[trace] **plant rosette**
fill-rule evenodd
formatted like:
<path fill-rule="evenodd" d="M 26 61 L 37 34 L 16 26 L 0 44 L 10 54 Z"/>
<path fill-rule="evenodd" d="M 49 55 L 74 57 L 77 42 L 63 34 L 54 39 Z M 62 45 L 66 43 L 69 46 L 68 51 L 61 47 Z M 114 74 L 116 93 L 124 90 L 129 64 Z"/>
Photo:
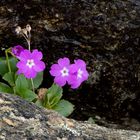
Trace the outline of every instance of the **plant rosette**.
<path fill-rule="evenodd" d="M 43 72 L 45 69 L 45 64 L 42 60 L 43 56 L 42 52 L 38 51 L 37 49 L 33 50 L 31 50 L 30 41 L 31 35 L 30 30 L 31 32 L 31 28 L 28 24 L 23 30 L 22 28 L 18 26 L 15 31 L 17 32 L 15 33 L 22 35 L 26 40 L 28 45 L 28 49 L 24 49 L 22 46 L 18 45 L 13 47 L 6 50 L 5 51 L 5 57 L 1 57 L 0 60 L 0 75 L 2 80 L 0 82 L 0 92 L 5 93 L 7 93 L 17 95 L 28 101 L 35 103 L 36 105 L 41 106 L 48 109 L 52 109 L 56 111 L 62 115 L 67 117 L 68 116 L 72 113 L 74 109 L 74 105 L 68 101 L 63 99 L 62 100 L 63 92 L 63 88 L 61 88 L 67 84 L 70 85 L 71 88 L 74 89 L 78 88 L 83 82 L 87 80 L 89 75 L 86 69 L 86 64 L 82 59 L 74 60 L 74 64 L 70 64 L 70 60 L 66 57 L 58 59 L 57 63 L 52 65 L 50 69 L 50 73 L 54 78 L 54 82 L 50 88 L 42 90 L 38 88 L 42 84 L 43 78 Z M 36 93 L 38 90 L 38 94 Z M 10 53 L 10 58 L 9 56 Z"/>

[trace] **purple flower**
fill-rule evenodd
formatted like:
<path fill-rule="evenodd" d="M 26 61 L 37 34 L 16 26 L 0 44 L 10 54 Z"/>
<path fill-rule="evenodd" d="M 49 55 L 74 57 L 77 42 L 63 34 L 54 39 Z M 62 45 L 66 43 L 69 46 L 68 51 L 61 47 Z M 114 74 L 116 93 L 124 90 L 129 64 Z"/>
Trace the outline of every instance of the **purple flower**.
<path fill-rule="evenodd" d="M 42 57 L 42 53 L 40 52 L 36 49 L 37 50 L 33 50 L 33 52 L 31 52 L 28 50 L 24 50 L 20 53 L 19 60 L 20 60 L 17 64 L 16 66 L 18 67 L 18 72 L 16 73 L 20 74 L 24 74 L 25 77 L 29 79 L 31 78 L 35 78 L 38 72 L 40 72 L 44 70 L 45 68 L 45 63 L 41 61 Z"/>
<path fill-rule="evenodd" d="M 70 61 L 68 58 L 64 57 L 65 58 L 61 58 L 58 60 L 58 64 L 53 64 L 51 67 L 50 74 L 55 77 L 54 80 L 55 83 L 62 87 L 63 86 L 67 83 L 65 82 L 69 82 L 70 77 L 69 73 Z"/>
<path fill-rule="evenodd" d="M 22 46 L 18 45 L 16 47 L 15 45 L 12 49 L 12 53 L 18 58 L 19 58 L 20 54 L 24 49 Z"/>
<path fill-rule="evenodd" d="M 69 84 L 72 86 L 70 87 L 74 89 L 79 87 L 83 81 L 87 80 L 89 75 L 86 69 L 86 64 L 83 60 L 79 59 L 74 61 L 75 63 L 70 66 L 70 73 L 71 77 L 69 81 Z"/>

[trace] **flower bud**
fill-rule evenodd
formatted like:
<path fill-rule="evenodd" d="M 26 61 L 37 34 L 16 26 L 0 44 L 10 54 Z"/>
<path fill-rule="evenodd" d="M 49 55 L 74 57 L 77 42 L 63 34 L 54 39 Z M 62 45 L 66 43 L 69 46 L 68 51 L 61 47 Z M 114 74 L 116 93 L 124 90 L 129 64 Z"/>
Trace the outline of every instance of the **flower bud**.
<path fill-rule="evenodd" d="M 24 49 L 22 46 L 18 45 L 11 48 L 13 49 L 11 50 L 14 56 L 15 55 L 18 59 L 20 55 L 20 54 Z"/>
<path fill-rule="evenodd" d="M 26 29 L 29 33 L 31 31 L 31 27 L 28 23 L 26 26 Z"/>
<path fill-rule="evenodd" d="M 21 31 L 21 27 L 19 26 L 17 26 L 15 30 L 15 31 L 18 35 Z"/>
<path fill-rule="evenodd" d="M 21 30 L 23 31 L 22 32 L 27 36 L 28 36 L 27 31 L 25 28 Z"/>

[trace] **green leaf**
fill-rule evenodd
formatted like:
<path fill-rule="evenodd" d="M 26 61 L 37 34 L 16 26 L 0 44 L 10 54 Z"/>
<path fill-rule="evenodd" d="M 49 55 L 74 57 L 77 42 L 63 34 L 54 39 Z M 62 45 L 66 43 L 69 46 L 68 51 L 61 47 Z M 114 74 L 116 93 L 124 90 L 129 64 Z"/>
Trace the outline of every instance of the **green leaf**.
<path fill-rule="evenodd" d="M 39 72 L 41 73 L 38 73 L 36 77 L 33 79 L 34 87 L 36 89 L 40 86 L 43 80 L 43 72 Z M 33 89 L 32 88 L 31 80 L 29 79 L 27 79 L 29 87 L 29 89 Z"/>
<path fill-rule="evenodd" d="M 16 94 L 23 98 L 24 99 L 26 99 L 28 101 L 33 101 L 36 97 L 37 99 L 37 95 L 32 91 L 28 89 L 28 82 L 26 78 L 22 75 L 18 75 L 16 82 L 15 90 Z"/>
<path fill-rule="evenodd" d="M 34 103 L 38 106 L 43 106 L 42 101 L 39 99 Z"/>
<path fill-rule="evenodd" d="M 25 75 L 18 75 L 18 76 L 15 83 L 16 85 L 16 89 L 17 91 L 21 91 L 25 89 L 28 89 L 28 84 L 27 79 L 23 76 Z"/>
<path fill-rule="evenodd" d="M 0 60 L 0 69 L 1 67 L 0 71 L 0 75 L 3 76 L 5 76 L 3 75 L 9 72 L 9 71 L 6 59 L 5 57 L 1 57 Z M 12 72 L 16 72 L 17 70 L 16 64 L 18 61 L 16 58 L 12 57 L 10 59 L 9 57 L 9 62 L 11 69 Z"/>
<path fill-rule="evenodd" d="M 0 75 L 2 76 L 9 71 L 8 70 L 7 64 L 4 58 L 0 58 Z"/>
<path fill-rule="evenodd" d="M 62 96 L 63 89 L 59 86 L 55 84 L 53 84 L 47 91 L 46 95 L 45 93 L 44 106 L 47 107 L 52 108 L 54 106 L 59 102 Z"/>
<path fill-rule="evenodd" d="M 23 98 L 24 99 L 28 101 L 32 101 L 37 98 L 37 95 L 32 91 L 28 89 L 24 89 L 20 90 L 20 91 L 15 88 L 16 90 L 16 94 Z"/>
<path fill-rule="evenodd" d="M 67 101 L 63 99 L 64 100 L 60 100 L 58 104 L 51 109 L 53 109 L 62 115 L 66 117 L 70 115 L 73 111 L 74 109 L 74 105 L 68 101 Z"/>
<path fill-rule="evenodd" d="M 10 72 L 6 73 L 3 77 L 4 80 L 8 82 L 11 86 L 14 86 L 15 84 L 15 78 L 14 80 L 15 74 L 13 72 Z"/>
<path fill-rule="evenodd" d="M 0 83 L 0 92 L 9 93 L 13 93 L 13 90 L 7 85 L 1 82 Z"/>
<path fill-rule="evenodd" d="M 8 59 L 10 60 L 9 61 L 11 69 L 12 72 L 16 72 L 17 70 L 16 63 L 17 65 L 18 60 L 16 58 L 12 57 Z"/>
<path fill-rule="evenodd" d="M 19 75 L 16 73 L 15 72 L 14 79 L 16 81 Z"/>

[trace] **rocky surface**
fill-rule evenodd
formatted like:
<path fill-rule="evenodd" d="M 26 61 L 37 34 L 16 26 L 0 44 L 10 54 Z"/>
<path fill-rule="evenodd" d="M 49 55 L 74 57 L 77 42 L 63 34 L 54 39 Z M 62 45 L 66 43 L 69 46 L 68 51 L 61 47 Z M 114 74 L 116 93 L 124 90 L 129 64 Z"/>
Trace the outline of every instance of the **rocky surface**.
<path fill-rule="evenodd" d="M 61 116 L 55 112 L 41 108 L 38 107 L 33 104 L 23 100 L 16 96 L 15 96 L 8 94 L 0 93 L 0 140 L 20 140 L 18 139 L 25 140 L 139 140 L 140 138 L 140 132 L 112 129 L 101 127 L 95 124 L 91 124 L 87 122 L 78 122 L 71 119 L 67 119 Z"/>
<path fill-rule="evenodd" d="M 75 0 L 77 1 L 69 0 L 32 0 L 28 1 L 24 0 L 1 0 L 0 5 L 0 36 L 1 50 L 21 43 L 25 48 L 26 44 L 25 41 L 14 34 L 14 28 L 18 25 L 24 27 L 28 22 L 32 27 L 32 48 L 37 48 L 44 52 L 44 59 L 47 65 L 47 70 L 44 79 L 51 79 L 43 82 L 45 86 L 51 84 L 52 79 L 48 76 L 48 72 L 49 67 L 52 63 L 57 61 L 58 58 L 66 56 L 72 60 L 76 58 L 84 59 L 87 63 L 88 69 L 90 73 L 90 77 L 86 85 L 85 85 L 75 94 L 69 94 L 66 88 L 66 97 L 74 103 L 76 107 L 73 117 L 76 119 L 88 119 L 88 117 L 93 117 L 98 113 L 99 116 L 107 118 L 109 120 L 116 121 L 119 123 L 123 123 L 126 118 L 134 118 L 136 123 L 139 124 L 140 118 L 140 76 L 140 48 L 139 44 L 140 34 L 140 4 L 139 0 L 88 0 Z M 140 126 L 133 128 L 139 130 L 140 130 Z"/>

